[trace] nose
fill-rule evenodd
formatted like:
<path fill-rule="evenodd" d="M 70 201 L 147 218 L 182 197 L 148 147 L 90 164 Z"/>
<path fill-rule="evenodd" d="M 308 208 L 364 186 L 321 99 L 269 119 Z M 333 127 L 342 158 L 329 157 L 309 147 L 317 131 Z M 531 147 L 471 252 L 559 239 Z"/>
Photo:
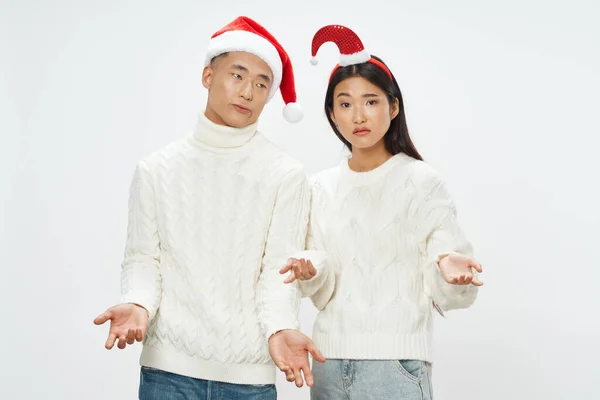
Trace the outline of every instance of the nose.
<path fill-rule="evenodd" d="M 252 83 L 249 81 L 251 80 L 247 80 L 241 85 L 240 89 L 239 96 L 245 100 L 247 101 L 251 101 L 253 97 L 252 88 Z"/>
<path fill-rule="evenodd" d="M 363 123 L 366 122 L 366 118 L 364 113 L 361 107 L 355 107 L 354 110 L 353 120 L 354 124 L 358 125 Z"/>

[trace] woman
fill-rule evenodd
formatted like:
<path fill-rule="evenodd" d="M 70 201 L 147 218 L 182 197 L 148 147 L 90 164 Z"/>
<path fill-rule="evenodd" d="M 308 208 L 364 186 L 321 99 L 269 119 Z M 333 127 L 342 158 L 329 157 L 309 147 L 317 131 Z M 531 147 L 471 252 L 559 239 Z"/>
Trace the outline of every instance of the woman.
<path fill-rule="evenodd" d="M 318 31 L 313 40 L 313 58 L 324 41 L 335 41 L 341 52 L 340 63 L 331 74 L 325 100 L 325 113 L 334 132 L 351 152 L 351 157 L 335 167 L 318 173 L 313 179 L 313 197 L 307 251 L 290 261 L 280 272 L 289 274 L 286 283 L 299 279 L 304 295 L 310 297 L 319 311 L 314 327 L 313 341 L 327 359 L 325 363 L 313 363 L 314 385 L 311 389 L 311 399 L 431 399 L 431 338 L 434 308 L 439 312 L 468 307 L 474 302 L 481 282 L 476 275 L 482 268 L 471 256 L 472 250 L 457 222 L 454 204 L 440 175 L 423 162 L 408 133 L 401 93 L 394 76 L 382 61 L 366 52 L 356 34 L 343 26 L 327 26 Z"/>

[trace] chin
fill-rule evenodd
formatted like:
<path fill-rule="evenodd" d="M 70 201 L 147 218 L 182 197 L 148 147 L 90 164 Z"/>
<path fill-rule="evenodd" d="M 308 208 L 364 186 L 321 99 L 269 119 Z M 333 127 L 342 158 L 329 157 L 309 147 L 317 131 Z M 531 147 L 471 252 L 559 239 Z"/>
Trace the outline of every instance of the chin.
<path fill-rule="evenodd" d="M 361 149 L 369 149 L 383 145 L 384 145 L 383 141 L 385 135 L 379 135 L 376 133 L 371 133 L 365 136 L 357 136 L 353 134 L 343 135 L 346 140 L 352 145 L 352 148 Z"/>
<path fill-rule="evenodd" d="M 367 149 L 371 148 L 375 146 L 380 142 L 378 141 L 374 141 L 367 138 L 361 138 L 357 140 L 357 138 L 353 138 L 353 140 L 349 141 L 353 148 L 366 149 Z"/>
<path fill-rule="evenodd" d="M 221 118 L 223 119 L 223 120 L 228 126 L 236 128 L 243 128 L 251 124 L 255 121 L 251 121 L 246 117 L 238 115 L 228 115 Z"/>

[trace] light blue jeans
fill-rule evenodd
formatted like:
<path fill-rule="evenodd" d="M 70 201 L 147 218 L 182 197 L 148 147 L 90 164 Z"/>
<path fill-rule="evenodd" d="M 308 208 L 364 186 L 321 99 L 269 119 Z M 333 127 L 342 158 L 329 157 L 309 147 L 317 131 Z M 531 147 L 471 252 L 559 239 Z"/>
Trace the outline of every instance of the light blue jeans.
<path fill-rule="evenodd" d="M 276 388 L 274 384 L 266 385 L 246 385 L 209 381 L 187 377 L 151 368 L 142 367 L 140 376 L 139 397 L 140 400 L 253 400 L 276 400 L 277 396 Z"/>
<path fill-rule="evenodd" d="M 400 400 L 433 400 L 431 380 L 431 364 L 426 362 L 414 360 L 350 360 L 328 359 L 325 363 L 313 362 L 314 385 L 311 389 L 311 400 L 336 400 L 340 399 L 361 400 L 385 400 L 389 399 Z"/>

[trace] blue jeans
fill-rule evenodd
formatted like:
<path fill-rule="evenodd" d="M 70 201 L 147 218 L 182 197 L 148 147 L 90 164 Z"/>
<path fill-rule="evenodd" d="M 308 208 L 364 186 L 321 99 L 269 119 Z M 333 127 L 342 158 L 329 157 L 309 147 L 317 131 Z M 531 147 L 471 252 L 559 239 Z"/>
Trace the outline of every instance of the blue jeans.
<path fill-rule="evenodd" d="M 433 400 L 431 381 L 431 364 L 426 362 L 414 360 L 350 360 L 328 359 L 325 363 L 313 362 L 312 369 L 314 377 L 314 384 L 311 390 L 311 400 L 336 400 L 340 399 L 361 400 L 371 399 L 382 400 L 392 399 L 397 400 Z"/>
<path fill-rule="evenodd" d="M 142 367 L 140 375 L 139 400 L 264 400 L 276 400 L 277 396 L 276 388 L 274 384 L 266 385 L 247 385 L 210 381 L 187 377 L 151 368 Z"/>

